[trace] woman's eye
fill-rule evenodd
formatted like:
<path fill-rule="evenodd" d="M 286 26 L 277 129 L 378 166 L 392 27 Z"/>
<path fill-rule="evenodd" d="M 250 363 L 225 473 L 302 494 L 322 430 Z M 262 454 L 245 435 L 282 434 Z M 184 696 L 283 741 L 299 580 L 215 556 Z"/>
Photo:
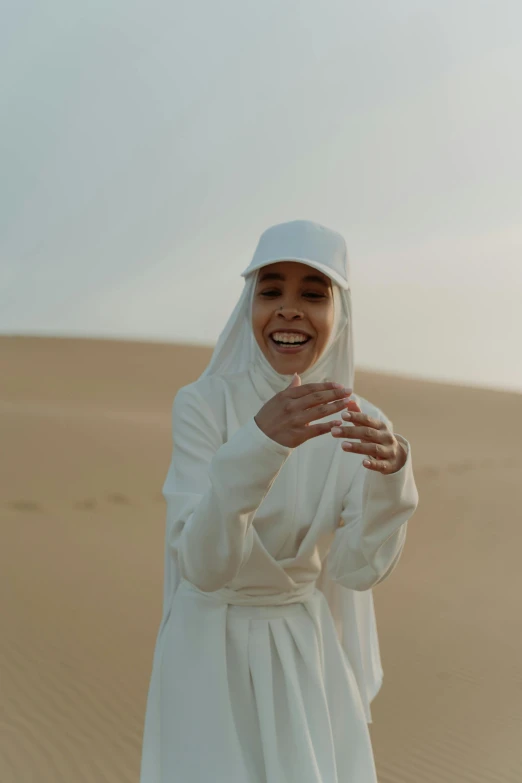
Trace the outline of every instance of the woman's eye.
<path fill-rule="evenodd" d="M 301 294 L 306 298 L 313 300 L 325 299 L 325 295 L 321 293 L 315 292 L 306 292 Z M 260 293 L 260 296 L 268 298 L 272 298 L 281 295 L 281 291 L 276 289 L 269 289 L 271 290 L 264 291 Z"/>

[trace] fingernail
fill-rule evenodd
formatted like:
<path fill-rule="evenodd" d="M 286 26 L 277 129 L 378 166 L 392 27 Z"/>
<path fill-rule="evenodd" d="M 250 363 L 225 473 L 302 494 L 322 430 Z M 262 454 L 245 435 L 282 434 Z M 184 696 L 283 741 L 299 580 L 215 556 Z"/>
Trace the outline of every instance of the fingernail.
<path fill-rule="evenodd" d="M 346 420 L 350 420 L 352 417 L 351 413 L 347 411 L 343 411 L 342 413 L 342 417 Z"/>
<path fill-rule="evenodd" d="M 353 449 L 352 448 L 352 444 L 348 442 L 343 442 L 342 446 L 347 450 Z"/>
<path fill-rule="evenodd" d="M 336 426 L 331 429 L 331 433 L 334 435 L 340 435 L 342 434 L 342 430 L 341 428 Z"/>
<path fill-rule="evenodd" d="M 336 388 L 340 389 L 344 389 L 344 388 L 343 384 L 335 383 L 333 383 L 333 387 Z"/>

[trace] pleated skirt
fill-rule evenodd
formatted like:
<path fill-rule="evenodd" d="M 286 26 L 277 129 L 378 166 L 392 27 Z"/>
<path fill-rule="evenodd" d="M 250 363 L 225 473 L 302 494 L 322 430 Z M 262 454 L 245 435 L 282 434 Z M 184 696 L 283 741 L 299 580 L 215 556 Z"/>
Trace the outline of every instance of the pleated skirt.
<path fill-rule="evenodd" d="M 370 737 L 355 677 L 337 636 L 328 604 L 319 589 L 303 602 L 279 606 L 237 606 L 222 603 L 211 594 L 205 594 L 183 581 L 176 592 L 171 613 L 157 644 L 147 706 L 142 761 L 142 783 L 377 783 Z"/>

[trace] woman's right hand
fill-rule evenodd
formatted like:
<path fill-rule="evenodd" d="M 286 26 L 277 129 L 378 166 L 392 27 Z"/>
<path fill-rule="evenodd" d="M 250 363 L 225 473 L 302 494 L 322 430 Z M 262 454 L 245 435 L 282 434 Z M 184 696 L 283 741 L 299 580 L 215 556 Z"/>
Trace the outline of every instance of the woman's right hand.
<path fill-rule="evenodd" d="M 268 437 L 286 447 L 295 448 L 310 439 L 329 432 L 333 426 L 341 426 L 342 420 L 311 424 L 312 422 L 348 408 L 349 398 L 353 391 L 333 382 L 301 384 L 301 378 L 296 374 L 288 387 L 274 396 L 263 406 L 255 417 L 256 424 Z"/>

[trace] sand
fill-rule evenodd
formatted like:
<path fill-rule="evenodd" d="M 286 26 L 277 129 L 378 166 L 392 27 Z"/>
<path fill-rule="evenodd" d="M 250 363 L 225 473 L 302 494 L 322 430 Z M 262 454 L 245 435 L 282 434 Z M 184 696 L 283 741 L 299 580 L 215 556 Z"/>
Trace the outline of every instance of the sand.
<path fill-rule="evenodd" d="M 170 409 L 176 389 L 195 378 L 208 361 L 209 349 L 192 346 L 79 339 L 0 337 L 0 507 L 2 539 L 0 550 L 0 704 L 1 708 L 0 773 L 1 783 L 137 783 L 144 712 L 154 643 L 161 612 L 164 505 L 160 492 L 171 454 Z M 384 409 L 412 446 L 421 503 L 410 525 L 406 547 L 396 572 L 374 590 L 385 676 L 383 689 L 373 704 L 372 735 L 380 783 L 519 783 L 522 779 L 522 570 L 519 565 L 522 548 L 521 475 L 522 395 L 358 372 L 355 389 Z"/>

